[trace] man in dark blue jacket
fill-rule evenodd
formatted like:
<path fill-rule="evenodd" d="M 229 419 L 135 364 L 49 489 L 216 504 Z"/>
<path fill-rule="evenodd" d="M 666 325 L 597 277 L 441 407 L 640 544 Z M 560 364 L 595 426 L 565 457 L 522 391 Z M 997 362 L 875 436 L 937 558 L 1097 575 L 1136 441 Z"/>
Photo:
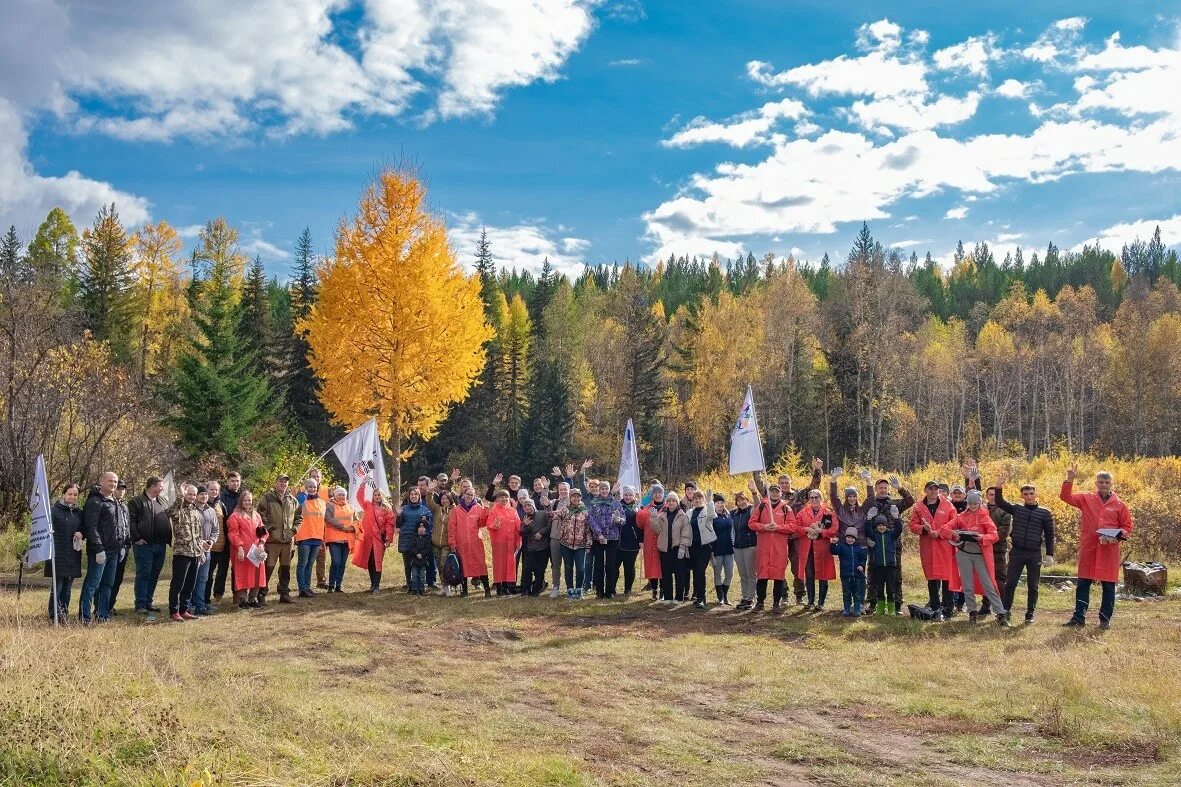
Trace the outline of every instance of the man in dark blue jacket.
<path fill-rule="evenodd" d="M 114 584 L 120 547 L 118 528 L 118 513 L 114 495 L 118 482 L 118 475 L 112 472 L 105 472 L 100 478 L 99 485 L 90 491 L 83 509 L 83 531 L 86 542 L 88 559 L 87 570 L 81 593 L 79 614 L 82 622 L 87 625 L 92 622 L 92 601 L 94 608 L 94 620 L 104 622 L 109 618 L 111 590 Z"/>

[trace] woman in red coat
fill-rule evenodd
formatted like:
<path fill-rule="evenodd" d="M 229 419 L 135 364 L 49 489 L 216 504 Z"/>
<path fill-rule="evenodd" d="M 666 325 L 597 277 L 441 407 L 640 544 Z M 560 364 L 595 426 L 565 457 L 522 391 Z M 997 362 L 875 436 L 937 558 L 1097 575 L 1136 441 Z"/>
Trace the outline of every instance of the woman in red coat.
<path fill-rule="evenodd" d="M 957 515 L 954 505 L 940 494 L 938 484 L 930 480 L 924 487 L 925 498 L 912 506 L 908 528 L 919 537 L 920 557 L 929 592 L 929 607 L 935 614 L 936 621 L 951 618 L 954 608 L 952 594 L 960 590 L 960 579 L 954 564 L 954 549 L 941 533 L 941 529 Z"/>
<path fill-rule="evenodd" d="M 835 564 L 830 549 L 830 541 L 838 532 L 839 522 L 827 505 L 823 503 L 820 489 L 811 489 L 808 494 L 807 503 L 795 517 L 793 531 L 797 537 L 797 579 L 806 582 L 807 600 L 804 610 L 808 611 L 814 606 L 818 612 L 823 610 L 828 592 L 828 582 L 836 578 Z M 819 596 L 815 595 L 817 580 L 819 584 Z"/>
<path fill-rule="evenodd" d="M 508 491 L 500 490 L 497 494 L 492 508 L 487 510 L 484 523 L 490 537 L 493 560 L 493 579 L 497 596 L 513 595 L 517 577 L 516 551 L 521 547 L 520 526 L 520 517 L 512 502 Z"/>
<path fill-rule="evenodd" d="M 987 599 L 1001 626 L 1008 626 L 1006 611 L 996 586 L 993 550 L 993 546 L 999 539 L 996 526 L 983 502 L 981 493 L 973 488 L 966 493 L 966 508 L 940 529 L 941 536 L 956 548 L 955 559 L 965 593 L 965 601 L 971 621 L 977 620 L 976 593 L 982 593 Z"/>
<path fill-rule="evenodd" d="M 1096 474 L 1096 492 L 1074 493 L 1073 484 L 1078 469 L 1072 465 L 1061 488 L 1060 497 L 1067 504 L 1081 510 L 1078 563 L 1078 584 L 1076 590 L 1076 608 L 1071 618 L 1065 625 L 1072 628 L 1084 626 L 1092 583 L 1098 580 L 1103 585 L 1099 616 L 1099 627 L 1107 629 L 1114 613 L 1116 584 L 1121 564 L 1120 542 L 1131 536 L 1133 523 L 1128 506 L 1115 494 L 1112 475 L 1106 471 Z"/>
<path fill-rule="evenodd" d="M 644 578 L 648 581 L 648 588 L 652 595 L 652 599 L 657 600 L 659 593 L 659 583 L 662 577 L 662 570 L 658 545 L 658 535 L 655 529 L 649 527 L 650 520 L 653 513 L 664 505 L 665 489 L 658 484 L 650 488 L 651 499 L 649 504 L 640 509 L 636 516 L 637 525 L 644 533 L 642 549 L 643 559 Z"/>
<path fill-rule="evenodd" d="M 755 557 L 756 569 L 756 602 L 751 612 L 763 611 L 768 581 L 773 581 L 773 613 L 782 613 L 781 602 L 786 593 L 785 573 L 788 565 L 788 539 L 794 527 L 795 515 L 787 501 L 781 498 L 781 489 L 776 483 L 768 486 L 768 497 L 762 497 L 750 516 L 747 527 L 758 534 Z M 757 484 L 752 480 L 749 488 L 758 497 Z"/>
<path fill-rule="evenodd" d="M 450 513 L 448 523 L 448 546 L 459 558 L 464 576 L 462 595 L 468 595 L 468 578 L 479 579 L 483 587 L 486 597 L 491 597 L 484 545 L 479 532 L 483 525 L 486 512 L 475 496 L 471 485 L 469 481 L 464 485 L 461 497 Z"/>
<path fill-rule="evenodd" d="M 370 484 L 373 497 L 372 501 L 366 499 L 364 486 L 358 489 L 356 498 L 363 515 L 359 532 L 360 539 L 353 550 L 352 562 L 355 566 L 368 570 L 371 583 L 370 592 L 375 594 L 379 589 L 382 571 L 384 553 L 388 544 L 392 543 L 396 536 L 393 511 L 381 490 Z"/>
<path fill-rule="evenodd" d="M 234 597 L 240 609 L 253 608 L 264 606 L 258 592 L 267 586 L 265 552 L 259 558 L 257 552 L 263 548 L 267 540 L 267 531 L 259 514 L 254 509 L 252 492 L 244 489 L 239 496 L 237 506 L 226 522 L 227 538 L 232 548 L 231 554 Z M 251 547 L 257 547 L 255 557 L 260 560 L 257 564 L 250 560 Z"/>

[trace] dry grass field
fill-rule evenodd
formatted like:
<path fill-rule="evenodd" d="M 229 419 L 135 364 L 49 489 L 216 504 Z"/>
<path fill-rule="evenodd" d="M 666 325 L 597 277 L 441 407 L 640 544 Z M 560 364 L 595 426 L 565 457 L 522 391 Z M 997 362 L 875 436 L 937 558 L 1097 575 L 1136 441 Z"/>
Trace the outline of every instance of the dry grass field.
<path fill-rule="evenodd" d="M 17 599 L 11 590 L 0 591 L 0 784 L 478 785 L 689 784 L 1061 785 L 1070 784 L 1181 784 L 1181 601 L 1120 603 L 1111 631 L 1061 629 L 1072 594 L 1046 590 L 1036 624 L 1004 631 L 991 623 L 920 624 L 896 617 L 846 620 L 836 612 L 809 616 L 796 607 L 782 617 L 652 606 L 646 593 L 623 601 L 410 597 L 397 590 L 327 596 L 250 612 L 229 611 L 195 622 L 144 624 L 127 610 L 107 626 L 52 631 L 42 619 L 46 590 L 38 588 Z M 345 588 L 363 586 L 361 573 L 351 569 Z"/>

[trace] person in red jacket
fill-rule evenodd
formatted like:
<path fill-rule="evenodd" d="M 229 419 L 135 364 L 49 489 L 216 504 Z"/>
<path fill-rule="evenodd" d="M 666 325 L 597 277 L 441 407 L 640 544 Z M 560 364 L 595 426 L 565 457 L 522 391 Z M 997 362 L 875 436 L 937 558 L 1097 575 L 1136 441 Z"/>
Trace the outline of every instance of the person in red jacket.
<path fill-rule="evenodd" d="M 747 528 L 758 533 L 755 558 L 756 568 L 756 602 L 751 611 L 758 612 L 764 609 L 768 581 L 773 581 L 773 613 L 782 613 L 781 603 L 786 593 L 785 573 L 788 563 L 788 538 L 794 526 L 795 515 L 787 501 L 782 498 L 779 484 L 771 484 L 766 497 L 761 497 L 748 521 Z M 757 479 L 751 481 L 749 487 L 757 497 L 758 493 Z"/>
<path fill-rule="evenodd" d="M 368 570 L 371 583 L 370 592 L 375 594 L 379 589 L 382 572 L 384 553 L 387 547 L 397 536 L 394 520 L 394 513 L 383 493 L 370 482 L 369 484 L 373 497 L 372 501 L 366 499 L 365 486 L 358 488 L 356 499 L 363 514 L 360 526 L 361 538 L 353 552 L 352 561 L 355 566 Z"/>
<path fill-rule="evenodd" d="M 484 522 L 490 538 L 493 558 L 493 579 L 497 596 L 514 595 L 517 576 L 516 552 L 521 547 L 520 528 L 520 518 L 507 490 L 499 490 L 495 496 L 495 503 L 486 513 Z"/>
<path fill-rule="evenodd" d="M 1008 626 L 1008 618 L 995 581 L 993 551 L 992 547 L 998 540 L 997 528 L 984 504 L 979 490 L 972 489 L 965 494 L 966 508 L 940 529 L 941 536 L 956 548 L 955 557 L 963 588 L 970 621 L 975 622 L 977 617 L 976 593 L 981 593 L 989 602 L 1000 626 Z"/>
<path fill-rule="evenodd" d="M 1114 492 L 1113 478 L 1109 472 L 1103 471 L 1096 474 L 1096 492 L 1074 493 L 1073 482 L 1077 475 L 1077 467 L 1072 465 L 1061 488 L 1060 497 L 1067 504 L 1081 510 L 1078 563 L 1078 579 L 1075 611 L 1065 627 L 1084 627 L 1093 581 L 1102 582 L 1102 594 L 1099 615 L 1100 628 L 1107 629 L 1114 613 L 1116 587 L 1121 563 L 1120 542 L 1130 537 L 1133 529 L 1133 522 L 1128 507 Z"/>
<path fill-rule="evenodd" d="M 266 587 L 265 551 L 257 564 L 250 560 L 251 548 L 264 549 L 267 538 L 267 530 L 260 515 L 254 510 L 253 495 L 249 490 L 243 490 L 238 497 L 237 507 L 226 521 L 227 538 L 231 550 L 233 594 L 240 609 L 261 607 L 265 603 L 260 596 L 260 590 Z"/>
<path fill-rule="evenodd" d="M 651 497 L 650 503 L 639 510 L 636 516 L 637 526 L 644 532 L 642 549 L 644 576 L 648 583 L 648 588 L 654 601 L 658 599 L 659 593 L 659 584 L 662 577 L 657 531 L 649 526 L 652 514 L 664 505 L 665 490 L 661 484 L 654 484 L 649 490 Z"/>
<path fill-rule="evenodd" d="M 830 549 L 831 539 L 835 537 L 839 528 L 839 522 L 822 499 L 820 489 L 811 489 L 808 494 L 807 503 L 795 517 L 793 531 L 797 538 L 797 566 L 796 577 L 806 583 L 807 602 L 804 607 L 805 612 L 815 607 L 817 612 L 823 611 L 828 591 L 828 582 L 836 578 L 835 565 Z M 819 596 L 815 591 L 819 582 Z"/>
<path fill-rule="evenodd" d="M 941 529 L 957 515 L 954 505 L 939 493 L 939 484 L 930 480 L 924 487 L 924 498 L 912 507 L 908 528 L 918 536 L 922 568 L 927 581 L 929 597 L 929 608 L 935 613 L 934 619 L 938 621 L 950 618 L 954 610 L 952 593 L 960 584 L 958 574 L 954 566 L 953 548 L 941 533 Z"/>
<path fill-rule="evenodd" d="M 468 595 L 468 578 L 479 579 L 485 593 L 485 597 L 491 597 L 484 544 L 479 532 L 483 525 L 486 511 L 477 500 L 470 482 L 464 482 L 460 499 L 451 511 L 448 524 L 448 545 L 459 558 L 464 576 L 462 595 Z"/>

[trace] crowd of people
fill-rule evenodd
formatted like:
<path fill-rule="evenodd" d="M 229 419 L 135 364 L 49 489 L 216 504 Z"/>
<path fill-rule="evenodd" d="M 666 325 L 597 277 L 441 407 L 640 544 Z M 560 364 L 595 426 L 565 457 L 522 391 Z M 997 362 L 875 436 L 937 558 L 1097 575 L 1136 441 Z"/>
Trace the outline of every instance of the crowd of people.
<path fill-rule="evenodd" d="M 908 604 L 912 616 L 941 623 L 965 612 L 971 622 L 990 614 L 1007 627 L 1022 574 L 1027 578 L 1026 624 L 1033 623 L 1041 568 L 1055 562 L 1054 520 L 1032 484 L 1020 486 L 1020 504 L 1004 498 L 1004 476 L 984 490 L 976 462 L 963 466 L 964 484 L 926 483 L 918 501 L 893 477 L 875 480 L 863 469 L 864 500 L 856 486 L 840 487 L 841 467 L 830 470 L 827 503 L 822 492 L 823 463 L 816 458 L 808 486 L 795 491 L 787 474 L 769 483 L 757 472 L 746 489 L 727 495 L 686 482 L 680 494 L 655 480 L 645 490 L 587 477 L 591 461 L 537 478 L 527 490 L 518 475 L 496 476 L 483 492 L 457 470 L 421 479 L 393 501 L 371 482 L 350 495 L 343 487 L 330 488 L 313 468 L 295 493 L 286 474 L 257 499 L 234 471 L 221 482 L 182 483 L 173 502 L 162 501 L 163 480 L 149 477 L 141 494 L 127 501 L 126 486 L 113 471 L 104 473 L 79 506 L 80 485 L 68 484 L 52 509 L 55 551 L 56 592 L 50 595 L 48 617 L 66 622 L 74 581 L 83 576 L 77 619 L 98 624 L 114 616 L 128 556 L 135 556 L 134 612 L 154 619 L 157 582 L 172 546 L 167 615 L 178 623 L 217 613 L 228 587 L 239 610 L 266 607 L 272 587 L 280 604 L 294 603 L 290 571 L 295 563 L 296 598 L 343 592 L 348 561 L 368 572 L 370 593 L 381 590 L 385 553 L 394 548 L 402 557 L 404 586 L 409 593 L 468 596 L 472 586 L 487 596 L 547 595 L 574 600 L 649 593 L 654 604 L 707 606 L 707 571 L 712 570 L 716 605 L 754 613 L 765 611 L 770 588 L 772 613 L 783 613 L 791 598 L 806 611 L 826 611 L 830 583 L 840 578 L 843 616 L 903 614 L 903 543 L 915 537 L 928 594 L 925 604 Z M 1073 467 L 1059 490 L 1061 499 L 1081 511 L 1075 612 L 1065 626 L 1085 626 L 1093 582 L 1102 583 L 1099 626 L 1109 627 L 1114 611 L 1121 542 L 1133 533 L 1131 513 L 1115 493 L 1110 473 L 1097 473 L 1094 492 L 1075 491 Z"/>

